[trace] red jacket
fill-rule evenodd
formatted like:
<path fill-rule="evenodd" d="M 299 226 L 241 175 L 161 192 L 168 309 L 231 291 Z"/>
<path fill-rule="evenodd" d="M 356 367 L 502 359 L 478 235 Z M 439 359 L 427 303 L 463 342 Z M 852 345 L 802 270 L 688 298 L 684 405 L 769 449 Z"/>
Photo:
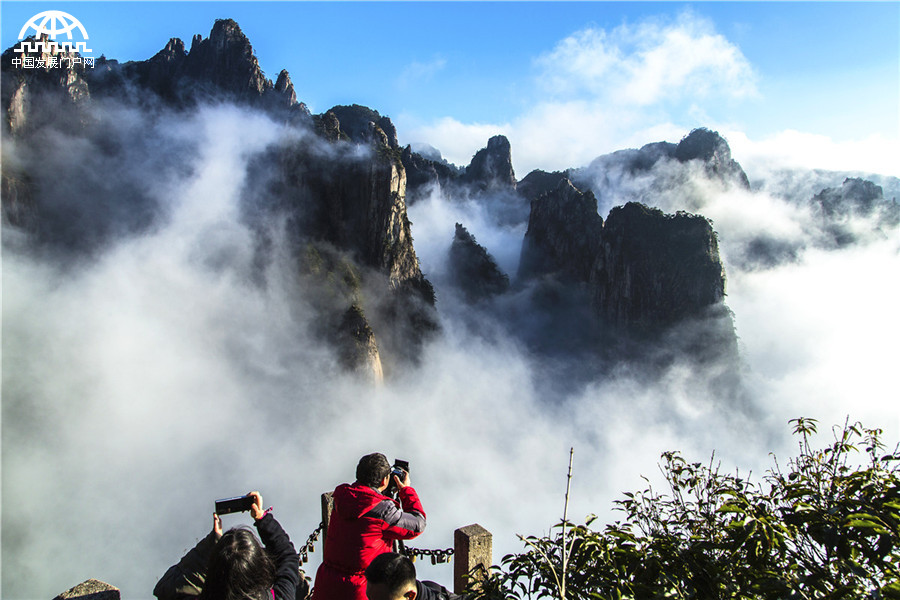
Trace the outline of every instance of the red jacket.
<path fill-rule="evenodd" d="M 391 551 L 393 540 L 411 539 L 419 535 L 425 528 L 425 514 L 415 490 L 410 486 L 399 491 L 400 503 L 384 495 L 371 487 L 356 483 L 339 485 L 333 493 L 334 507 L 328 526 L 324 546 L 324 559 L 317 572 L 312 596 L 313 600 L 366 600 L 364 571 L 374 558 L 382 553 Z"/>

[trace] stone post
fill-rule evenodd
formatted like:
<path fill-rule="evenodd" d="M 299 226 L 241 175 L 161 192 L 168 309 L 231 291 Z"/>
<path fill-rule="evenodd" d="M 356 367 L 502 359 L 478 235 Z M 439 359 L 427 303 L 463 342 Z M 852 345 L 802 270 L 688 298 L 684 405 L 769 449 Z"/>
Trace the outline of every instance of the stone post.
<path fill-rule="evenodd" d="M 323 529 L 322 530 L 322 547 L 324 548 L 325 540 L 327 536 L 327 531 L 334 505 L 332 492 L 326 492 L 321 495 L 321 505 Z"/>
<path fill-rule="evenodd" d="M 462 594 L 465 589 L 469 575 L 482 580 L 492 565 L 492 534 L 480 525 L 475 524 L 457 529 L 454 533 L 454 593 Z"/>
<path fill-rule="evenodd" d="M 95 579 L 90 579 L 78 585 L 57 596 L 54 600 L 121 600 L 120 590 L 109 584 Z"/>

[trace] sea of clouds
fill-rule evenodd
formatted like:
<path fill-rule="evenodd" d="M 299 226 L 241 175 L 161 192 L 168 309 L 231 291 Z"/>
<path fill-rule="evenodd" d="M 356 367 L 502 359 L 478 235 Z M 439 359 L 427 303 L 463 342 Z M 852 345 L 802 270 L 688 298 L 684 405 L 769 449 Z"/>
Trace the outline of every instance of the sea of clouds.
<path fill-rule="evenodd" d="M 263 151 L 307 134 L 246 110 L 219 103 L 180 113 L 138 111 L 112 104 L 101 108 L 105 139 L 140 139 L 125 155 L 102 148 L 96 140 L 48 130 L 60 144 L 37 157 L 4 141 L 4 155 L 59 174 L 66 194 L 47 196 L 78 219 L 59 219 L 37 247 L 9 226 L 3 230 L 3 597 L 49 597 L 93 576 L 118 586 L 126 598 L 148 597 L 157 578 L 211 528 L 213 499 L 259 490 L 299 546 L 320 522 L 319 495 L 352 478 L 357 458 L 373 450 L 408 461 L 430 521 L 415 547 L 449 548 L 454 528 L 477 522 L 493 532 L 495 560 L 522 547 L 515 534 L 544 534 L 562 515 L 569 449 L 576 449 L 569 517 L 577 522 L 592 512 L 611 522 L 614 499 L 656 477 L 660 452 L 675 449 L 700 462 L 715 454 L 726 470 L 764 472 L 772 451 L 783 457 L 793 451 L 787 420 L 801 416 L 818 418 L 824 431 L 848 418 L 884 429 L 892 442 L 900 435 L 894 371 L 900 322 L 895 306 L 899 291 L 900 237 L 896 229 L 839 250 L 805 246 L 793 259 L 765 268 L 743 269 L 730 259 L 759 231 L 804 242 L 812 217 L 802 203 L 759 185 L 752 191 L 729 188 L 689 174 L 661 195 L 653 182 L 668 175 L 661 171 L 637 179 L 624 177 L 598 192 L 601 216 L 613 205 L 635 198 L 672 210 L 689 209 L 711 217 L 719 237 L 741 352 L 744 405 L 710 393 L 709 374 L 679 360 L 654 377 L 626 368 L 565 387 L 539 380 L 563 372 L 485 315 L 469 310 L 446 284 L 446 258 L 456 222 L 463 222 L 509 274 L 515 274 L 525 224 L 498 223 L 486 202 L 451 200 L 438 192 L 410 207 L 413 236 L 424 273 L 435 282 L 441 332 L 424 347 L 419 366 L 394 373 L 379 387 L 345 374 L 318 336 L 306 282 L 297 277 L 279 224 L 272 223 L 273 250 L 261 266 L 254 251 L 254 233 L 242 217 L 241 191 Z M 93 244 L 78 249 L 54 241 L 89 237 L 95 225 L 138 204 L 143 213 L 122 231 L 110 224 Z M 450 584 L 450 568 L 425 566 L 426 577 Z"/>

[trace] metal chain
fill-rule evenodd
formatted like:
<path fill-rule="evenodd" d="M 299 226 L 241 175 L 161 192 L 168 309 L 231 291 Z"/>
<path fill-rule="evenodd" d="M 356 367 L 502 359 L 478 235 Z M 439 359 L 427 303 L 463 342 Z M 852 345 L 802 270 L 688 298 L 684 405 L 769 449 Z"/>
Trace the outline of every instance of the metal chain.
<path fill-rule="evenodd" d="M 309 560 L 308 553 L 314 551 L 314 545 L 324 528 L 324 522 L 322 522 L 309 536 L 305 545 L 299 549 L 299 563 L 301 566 Z"/>
<path fill-rule="evenodd" d="M 411 558 L 414 562 L 419 557 L 426 556 L 430 557 L 432 565 L 447 563 L 450 561 L 450 557 L 454 555 L 454 549 L 450 548 L 443 550 L 435 550 L 404 547 L 402 551 L 405 555 Z"/>
<path fill-rule="evenodd" d="M 407 547 L 403 546 L 400 550 L 415 562 L 417 558 L 425 556 L 430 557 L 432 565 L 447 563 L 449 562 L 454 553 L 454 548 L 449 548 L 442 550 L 420 549 Z M 308 554 L 314 551 L 315 544 L 324 528 L 324 521 L 309 535 L 306 543 L 299 550 L 299 564 L 302 565 L 309 561 Z"/>

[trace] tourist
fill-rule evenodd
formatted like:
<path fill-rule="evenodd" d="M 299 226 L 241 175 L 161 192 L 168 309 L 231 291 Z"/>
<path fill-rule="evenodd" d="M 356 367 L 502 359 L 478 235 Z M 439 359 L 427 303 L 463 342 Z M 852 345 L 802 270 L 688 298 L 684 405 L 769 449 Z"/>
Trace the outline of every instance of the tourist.
<path fill-rule="evenodd" d="M 417 581 L 414 563 L 410 558 L 402 554 L 390 552 L 380 555 L 373 560 L 365 572 L 367 583 L 367 588 L 366 592 L 368 600 L 448 600 L 460 598 L 442 586 L 432 581 Z"/>
<path fill-rule="evenodd" d="M 338 485 L 333 494 L 334 508 L 328 524 L 324 546 L 324 557 L 315 577 L 312 600 L 366 600 L 366 587 L 365 570 L 376 556 L 392 550 L 393 542 L 417 537 L 425 528 L 426 517 L 416 492 L 410 485 L 409 472 L 401 471 L 401 476 L 392 474 L 390 465 L 385 456 L 379 453 L 363 456 L 357 466 L 355 483 Z M 398 490 L 398 501 L 384 494 L 392 479 Z"/>
<path fill-rule="evenodd" d="M 262 542 L 248 528 L 240 527 L 231 529 L 223 534 L 219 515 L 213 514 L 213 530 L 180 560 L 167 571 L 154 588 L 154 595 L 161 600 L 183 600 L 189 598 L 211 599 L 240 598 L 250 600 L 295 600 L 300 579 L 299 557 L 289 537 L 269 510 L 263 510 L 262 498 L 259 492 L 250 492 L 253 501 L 250 511 Z"/>

